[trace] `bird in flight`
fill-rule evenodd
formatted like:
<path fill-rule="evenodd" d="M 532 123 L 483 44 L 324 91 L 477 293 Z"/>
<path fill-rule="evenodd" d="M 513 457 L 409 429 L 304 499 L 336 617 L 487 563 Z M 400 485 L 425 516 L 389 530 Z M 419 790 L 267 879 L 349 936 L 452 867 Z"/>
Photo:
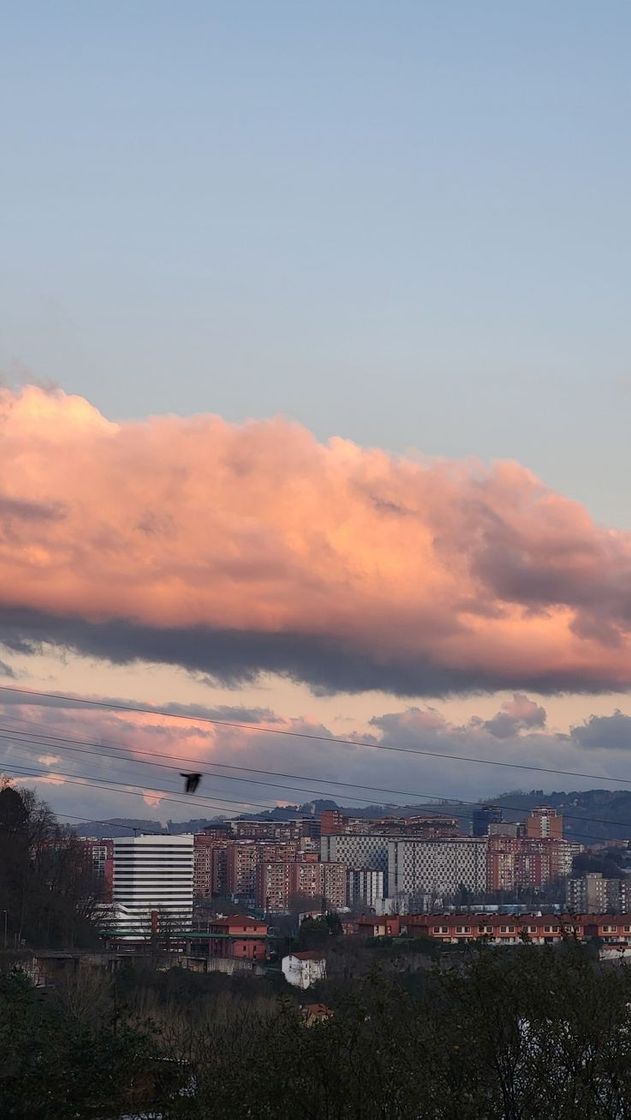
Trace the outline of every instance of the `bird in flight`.
<path fill-rule="evenodd" d="M 195 793 L 200 783 L 202 775 L 199 773 L 181 773 L 181 777 L 185 778 L 185 793 Z"/>

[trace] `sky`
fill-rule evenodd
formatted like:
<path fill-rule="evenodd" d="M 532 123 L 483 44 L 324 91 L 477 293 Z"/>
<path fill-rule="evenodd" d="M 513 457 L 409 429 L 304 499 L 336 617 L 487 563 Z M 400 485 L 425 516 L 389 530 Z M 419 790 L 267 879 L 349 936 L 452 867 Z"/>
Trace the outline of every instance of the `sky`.
<path fill-rule="evenodd" d="M 4 19 L 0 287 L 0 685 L 121 700 L 190 717 L 119 714 L 3 693 L 5 727 L 148 750 L 142 762 L 42 749 L 5 729 L 0 764 L 47 769 L 47 779 L 31 778 L 61 814 L 114 815 L 205 816 L 154 791 L 178 789 L 179 772 L 149 767 L 151 753 L 227 762 L 376 786 L 471 799 L 517 787 L 576 788 L 605 783 L 501 768 L 506 760 L 631 780 L 629 715 L 631 579 L 628 413 L 631 407 L 629 67 L 631 15 L 628 4 L 451 2 L 225 3 L 45 4 L 25 1 Z M 205 795 L 273 802 L 293 793 L 218 777 L 204 780 Z M 315 741 L 194 723 L 192 712 L 231 712 L 242 722 L 323 735 Z M 377 749 L 405 745 L 488 758 L 486 767 Z M 74 786 L 62 773 L 118 780 L 129 792 Z M 323 742 L 330 736 L 373 743 L 372 748 Z"/>

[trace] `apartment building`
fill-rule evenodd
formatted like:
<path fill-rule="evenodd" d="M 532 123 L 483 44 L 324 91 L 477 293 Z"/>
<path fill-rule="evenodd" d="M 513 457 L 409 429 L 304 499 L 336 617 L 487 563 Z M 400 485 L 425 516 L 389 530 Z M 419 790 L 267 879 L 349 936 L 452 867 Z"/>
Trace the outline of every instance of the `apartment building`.
<path fill-rule="evenodd" d="M 301 898 L 313 899 L 326 909 L 340 909 L 346 905 L 347 871 L 345 865 L 338 863 L 316 862 L 309 859 L 292 861 L 262 861 L 258 864 L 256 879 L 256 894 L 257 906 L 267 912 L 287 913 L 294 899 Z"/>
<path fill-rule="evenodd" d="M 433 894 L 444 896 L 455 895 L 461 886 L 473 892 L 484 891 L 486 884 L 486 842 L 483 838 L 459 837 L 439 840 L 393 839 L 388 840 L 388 896 L 395 897 L 402 895 Z"/>
<path fill-rule="evenodd" d="M 597 914 L 614 913 L 621 914 L 628 913 L 631 908 L 631 891 L 626 880 L 606 878 L 600 873 L 589 873 L 581 877 L 567 879 L 566 888 L 566 904 L 571 912 Z"/>
<path fill-rule="evenodd" d="M 256 870 L 259 858 L 259 846 L 253 839 L 232 841 L 226 851 L 226 879 L 228 895 L 239 898 L 254 898 L 256 887 Z"/>
<path fill-rule="evenodd" d="M 392 915 L 387 918 L 361 917 L 353 923 L 346 923 L 347 933 L 368 937 L 398 936 L 409 937 L 420 936 L 452 944 L 467 944 L 479 941 L 508 945 L 518 945 L 526 942 L 536 945 L 557 944 L 569 938 L 584 941 L 597 938 L 606 944 L 619 947 L 631 946 L 631 915 L 565 914 L 495 914 L 467 912 L 459 913 Z"/>
<path fill-rule="evenodd" d="M 545 806 L 533 808 L 526 820 L 524 827 L 525 837 L 532 839 L 542 838 L 561 839 L 563 835 L 563 819 L 554 808 Z"/>
<path fill-rule="evenodd" d="M 105 839 L 85 838 L 82 843 L 93 872 L 96 891 L 101 902 L 112 902 L 113 871 L 113 839 Z"/>
<path fill-rule="evenodd" d="M 366 868 L 347 868 L 347 903 L 348 907 L 366 906 L 374 909 L 377 900 L 384 899 L 384 871 Z"/>
<path fill-rule="evenodd" d="M 144 835 L 125 838 L 116 838 L 113 842 L 113 865 L 112 898 L 115 911 L 118 915 L 116 934 L 126 937 L 147 938 L 152 932 L 175 935 L 189 929 L 192 921 L 193 898 L 194 844 L 193 835 Z"/>
<path fill-rule="evenodd" d="M 384 875 L 384 889 L 389 893 L 387 881 L 388 863 L 388 849 L 389 837 L 385 834 L 374 833 L 358 834 L 337 833 L 321 835 L 320 854 L 323 862 L 343 863 L 348 867 L 363 867 L 382 871 Z"/>
<path fill-rule="evenodd" d="M 548 883 L 568 876 L 571 872 L 573 859 L 582 849 L 582 845 L 553 837 L 538 838 L 514 837 L 502 835 L 489 835 L 487 842 L 487 889 L 492 892 L 512 892 L 520 888 L 540 889 Z"/>
<path fill-rule="evenodd" d="M 233 842 L 229 839 L 205 832 L 194 835 L 194 897 L 200 900 L 227 894 L 227 851 Z"/>

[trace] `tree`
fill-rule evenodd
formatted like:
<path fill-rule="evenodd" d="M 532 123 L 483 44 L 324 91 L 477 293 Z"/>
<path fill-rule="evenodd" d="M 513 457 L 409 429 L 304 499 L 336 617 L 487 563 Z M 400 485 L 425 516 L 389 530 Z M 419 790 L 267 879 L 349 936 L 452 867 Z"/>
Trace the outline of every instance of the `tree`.
<path fill-rule="evenodd" d="M 100 1118 L 120 1116 L 132 1104 L 145 1106 L 165 1102 L 164 1116 L 168 1116 L 168 1104 L 182 1080 L 176 1067 L 155 1060 L 159 1057 L 155 1040 L 147 1029 L 134 1028 L 119 1020 L 114 1011 L 102 1019 L 93 1013 L 77 1016 L 68 1002 L 58 999 L 54 992 L 42 997 L 19 972 L 0 978 L 0 1115 L 15 1120 L 71 1120 L 91 1116 Z"/>
<path fill-rule="evenodd" d="M 72 832 L 59 825 L 49 807 L 28 790 L 17 789 L 5 782 L 0 788 L 0 910 L 6 910 L 8 945 L 17 948 L 25 942 L 34 947 L 73 947 L 78 944 L 91 944 L 98 940 L 95 925 L 96 890 L 92 868 L 86 857 L 84 847 Z"/>

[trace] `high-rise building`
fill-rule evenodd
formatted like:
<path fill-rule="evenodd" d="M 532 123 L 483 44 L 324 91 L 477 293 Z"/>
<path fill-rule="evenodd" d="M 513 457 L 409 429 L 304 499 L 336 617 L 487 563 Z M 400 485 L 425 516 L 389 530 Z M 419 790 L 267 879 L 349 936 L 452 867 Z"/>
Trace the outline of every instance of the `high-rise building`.
<path fill-rule="evenodd" d="M 346 907 L 347 891 L 347 867 L 344 863 L 324 862 L 319 864 L 322 873 L 321 886 L 321 893 L 325 900 L 325 904 L 328 909 L 337 910 Z"/>
<path fill-rule="evenodd" d="M 393 839 L 388 840 L 388 896 L 424 894 L 455 895 L 461 887 L 474 892 L 484 891 L 486 884 L 486 841 L 482 838 L 461 837 L 441 840 Z"/>
<path fill-rule="evenodd" d="M 620 879 L 610 879 L 603 877 L 602 873 L 589 873 L 584 876 L 568 880 L 566 886 L 566 903 L 570 912 L 581 914 L 614 913 L 626 913 L 626 891 L 620 890 L 623 885 Z"/>
<path fill-rule="evenodd" d="M 289 861 L 263 860 L 257 865 L 256 876 L 256 904 L 258 908 L 266 913 L 286 913 L 289 909 L 289 901 L 292 893 L 291 886 L 291 869 L 292 865 Z"/>
<path fill-rule="evenodd" d="M 301 838 L 308 838 L 319 841 L 320 835 L 320 816 L 315 816 L 301 818 L 295 822 L 299 827 Z"/>
<path fill-rule="evenodd" d="M 259 845 L 252 839 L 246 840 L 233 841 L 227 849 L 226 858 L 226 871 L 227 893 L 233 897 L 248 898 L 254 898 L 256 886 L 256 869 L 259 857 Z"/>
<path fill-rule="evenodd" d="M 284 861 L 263 861 L 258 864 L 256 875 L 256 896 L 257 906 L 267 912 L 288 912 L 294 899 L 306 898 L 313 899 L 323 908 L 340 909 L 346 905 L 346 866 L 339 863 L 325 863 L 308 860 Z"/>
<path fill-rule="evenodd" d="M 483 805 L 472 812 L 472 835 L 475 837 L 483 837 L 489 834 L 489 826 L 493 823 L 501 823 L 503 819 L 503 813 L 501 807 L 490 805 Z"/>
<path fill-rule="evenodd" d="M 545 806 L 533 808 L 525 823 L 525 834 L 527 838 L 536 839 L 561 839 L 563 835 L 563 818 L 557 813 L 556 809 Z"/>
<path fill-rule="evenodd" d="M 516 837 L 504 836 L 489 836 L 487 843 L 487 889 L 491 892 L 511 892 L 515 890 L 517 879 L 516 864 L 518 855 L 522 849 L 522 841 Z"/>
<path fill-rule="evenodd" d="M 320 836 L 339 834 L 345 832 L 347 824 L 347 819 L 340 810 L 323 810 L 320 815 Z"/>
<path fill-rule="evenodd" d="M 401 832 L 411 837 L 425 838 L 429 839 L 450 838 L 460 836 L 459 822 L 457 818 L 433 815 L 431 816 L 415 816 L 401 819 Z M 384 820 L 384 831 L 388 831 L 389 818 Z"/>
<path fill-rule="evenodd" d="M 190 929 L 192 920 L 193 898 L 194 841 L 192 835 L 145 835 L 126 838 L 116 838 L 113 842 L 113 897 L 116 931 L 120 936 L 146 938 L 153 932 L 173 936 Z"/>
<path fill-rule="evenodd" d="M 492 892 L 502 891 L 511 892 L 519 888 L 539 890 L 549 882 L 567 877 L 571 872 L 573 858 L 582 850 L 580 844 L 550 837 L 542 838 L 513 837 L 502 835 L 489 835 L 487 843 L 487 889 Z"/>
<path fill-rule="evenodd" d="M 225 894 L 227 890 L 226 877 L 226 854 L 233 841 L 209 832 L 205 831 L 194 835 L 194 898 L 202 899 Z"/>
<path fill-rule="evenodd" d="M 384 889 L 390 894 L 387 881 L 388 863 L 388 845 L 390 837 L 386 834 L 376 833 L 369 833 L 345 834 L 323 834 L 321 838 L 321 845 L 320 852 L 322 860 L 328 862 L 340 862 L 351 867 L 364 867 L 383 871 L 385 880 Z"/>
<path fill-rule="evenodd" d="M 98 839 L 88 838 L 82 841 L 86 854 L 93 870 L 96 892 L 101 902 L 111 902 L 112 898 L 113 863 L 113 839 Z"/>
<path fill-rule="evenodd" d="M 374 908 L 378 900 L 384 900 L 384 871 L 367 868 L 347 868 L 347 903 L 349 907 L 365 906 Z"/>
<path fill-rule="evenodd" d="M 276 828 L 277 822 L 271 821 L 262 821 L 246 819 L 242 820 L 238 819 L 231 822 L 233 834 L 237 839 L 274 839 L 276 835 Z"/>

